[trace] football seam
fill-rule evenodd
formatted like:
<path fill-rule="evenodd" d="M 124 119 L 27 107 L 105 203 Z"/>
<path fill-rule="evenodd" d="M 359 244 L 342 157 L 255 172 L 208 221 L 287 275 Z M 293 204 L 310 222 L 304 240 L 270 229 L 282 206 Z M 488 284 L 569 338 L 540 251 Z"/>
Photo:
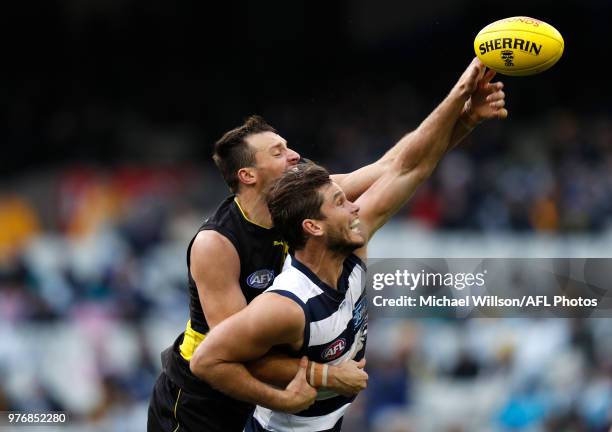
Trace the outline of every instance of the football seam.
<path fill-rule="evenodd" d="M 559 40 L 555 39 L 550 36 L 546 34 L 540 33 L 533 31 L 529 30 L 511 29 L 506 29 L 502 30 L 492 30 L 485 32 L 479 32 L 476 36 L 476 38 L 481 35 L 483 35 L 495 32 L 500 31 L 519 32 L 517 31 L 531 33 L 538 35 L 547 37 L 556 41 L 559 42 Z M 559 35 L 561 38 L 562 41 L 563 39 L 559 32 Z"/>
<path fill-rule="evenodd" d="M 551 58 L 545 62 L 540 64 L 536 66 L 528 67 L 530 68 L 515 69 L 509 70 L 509 72 L 513 71 L 520 72 L 524 72 L 537 69 L 544 66 L 548 66 L 550 62 L 551 63 L 553 63 L 548 67 L 550 67 L 560 60 L 562 53 L 552 58 Z"/>

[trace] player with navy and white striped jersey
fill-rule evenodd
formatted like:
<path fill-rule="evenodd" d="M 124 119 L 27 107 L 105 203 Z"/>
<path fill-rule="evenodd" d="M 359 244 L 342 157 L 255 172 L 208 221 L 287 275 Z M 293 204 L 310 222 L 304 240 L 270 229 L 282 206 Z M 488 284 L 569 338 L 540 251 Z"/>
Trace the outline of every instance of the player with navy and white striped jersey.
<path fill-rule="evenodd" d="M 352 253 L 344 262 L 342 272 L 336 289 L 324 282 L 305 265 L 295 258 L 287 259 L 283 271 L 270 288 L 265 292 L 274 293 L 292 299 L 303 309 L 305 320 L 305 332 L 302 353 L 312 360 L 322 364 L 337 365 L 348 360 L 360 361 L 364 359 L 367 334 L 367 300 L 365 288 L 365 276 L 366 266 L 360 258 Z M 355 396 L 348 397 L 339 395 L 321 388 L 314 404 L 307 409 L 296 414 L 289 414 L 258 406 L 253 415 L 251 430 L 285 430 L 306 431 L 331 429 L 338 423 Z M 306 373 L 323 375 L 310 365 Z M 256 429 L 258 424 L 267 429 Z M 319 382 L 325 380 L 321 375 Z M 318 381 L 312 378 L 310 382 Z"/>

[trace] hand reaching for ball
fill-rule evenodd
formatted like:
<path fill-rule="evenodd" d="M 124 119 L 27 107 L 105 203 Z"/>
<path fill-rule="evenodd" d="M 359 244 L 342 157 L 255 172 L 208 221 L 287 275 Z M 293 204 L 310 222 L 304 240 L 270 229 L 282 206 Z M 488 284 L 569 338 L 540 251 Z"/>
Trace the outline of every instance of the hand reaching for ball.
<path fill-rule="evenodd" d="M 467 119 L 470 126 L 474 126 L 484 120 L 493 119 L 506 119 L 509 113 L 505 107 L 505 94 L 503 90 L 504 84 L 500 81 L 492 83 L 490 82 L 497 73 L 492 70 L 488 70 L 478 82 L 476 87 L 464 105 L 463 114 Z"/>

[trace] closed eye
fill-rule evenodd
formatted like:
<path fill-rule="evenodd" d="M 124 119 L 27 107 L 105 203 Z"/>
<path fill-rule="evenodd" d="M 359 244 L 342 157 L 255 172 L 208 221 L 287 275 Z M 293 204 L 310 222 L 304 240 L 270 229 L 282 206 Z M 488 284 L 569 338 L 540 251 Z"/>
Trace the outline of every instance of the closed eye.
<path fill-rule="evenodd" d="M 282 144 L 276 144 L 271 150 L 271 155 L 274 157 L 278 157 L 283 156 L 286 150 L 286 147 Z"/>

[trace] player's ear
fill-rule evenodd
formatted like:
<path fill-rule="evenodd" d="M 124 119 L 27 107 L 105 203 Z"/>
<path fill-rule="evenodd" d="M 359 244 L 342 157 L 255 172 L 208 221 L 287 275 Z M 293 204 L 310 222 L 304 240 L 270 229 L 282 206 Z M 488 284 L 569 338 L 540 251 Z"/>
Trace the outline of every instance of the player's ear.
<path fill-rule="evenodd" d="M 256 178 L 256 172 L 254 168 L 252 167 L 244 167 L 240 169 L 239 169 L 237 173 L 237 175 L 239 182 L 247 185 L 251 185 L 255 183 L 257 179 Z"/>
<path fill-rule="evenodd" d="M 316 237 L 323 236 L 324 232 L 323 225 L 320 221 L 313 219 L 305 219 L 302 223 L 302 227 L 305 232 L 310 235 Z"/>

